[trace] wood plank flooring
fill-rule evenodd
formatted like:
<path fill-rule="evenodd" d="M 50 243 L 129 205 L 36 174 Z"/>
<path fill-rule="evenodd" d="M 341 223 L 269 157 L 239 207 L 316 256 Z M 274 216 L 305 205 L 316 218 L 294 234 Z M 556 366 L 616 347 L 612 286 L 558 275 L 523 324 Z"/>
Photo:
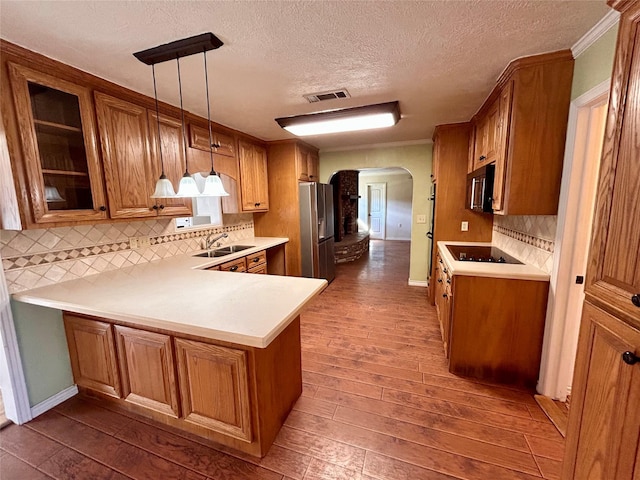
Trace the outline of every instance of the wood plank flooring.
<path fill-rule="evenodd" d="M 179 435 L 143 419 L 109 410 L 91 401 L 74 398 L 23 426 L 12 425 L 0 432 L 0 476 L 3 480 L 54 479 L 143 479 L 378 480 L 422 479 L 509 480 L 558 479 L 565 441 L 538 407 L 530 392 L 485 384 L 448 374 L 434 308 L 427 304 L 425 288 L 408 287 L 409 242 L 372 241 L 370 254 L 353 263 L 338 265 L 336 281 L 302 314 L 302 355 L 304 391 L 267 456 L 260 460 L 222 448 L 215 449 L 193 437 Z"/>

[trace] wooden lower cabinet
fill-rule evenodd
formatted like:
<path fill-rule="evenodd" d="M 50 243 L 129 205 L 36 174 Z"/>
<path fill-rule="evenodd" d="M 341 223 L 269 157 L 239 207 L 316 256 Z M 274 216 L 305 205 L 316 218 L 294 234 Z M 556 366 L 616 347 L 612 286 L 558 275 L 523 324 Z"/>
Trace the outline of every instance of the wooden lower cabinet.
<path fill-rule="evenodd" d="M 64 320 L 74 378 L 82 394 L 94 397 L 123 409 L 146 417 L 158 422 L 199 436 L 207 440 L 259 457 L 265 456 L 302 391 L 299 317 L 292 322 L 264 349 L 195 337 L 186 338 L 173 332 L 112 324 L 110 320 L 79 316 L 65 311 Z"/>
<path fill-rule="evenodd" d="M 595 480 L 613 479 L 620 480 L 637 480 L 640 476 L 640 369 L 640 363 L 628 364 L 622 356 L 627 352 L 640 356 L 640 330 L 635 328 L 585 301 L 572 390 L 572 397 L 562 478 L 566 480 L 574 479 Z"/>
<path fill-rule="evenodd" d="M 124 400 L 145 407 L 176 417 L 180 415 L 176 382 L 175 366 L 171 336 L 121 326 L 115 326 L 118 362 L 120 369 L 122 384 L 122 396 Z"/>
<path fill-rule="evenodd" d="M 435 301 L 436 311 L 439 322 L 443 343 L 446 358 L 449 358 L 450 328 L 451 318 L 452 293 L 451 284 L 451 277 L 438 253 L 437 256 L 435 294 Z"/>
<path fill-rule="evenodd" d="M 188 340 L 176 339 L 177 362 L 180 381 L 179 382 L 185 421 L 230 435 L 236 438 L 250 442 L 252 438 L 251 420 L 246 351 Z"/>
<path fill-rule="evenodd" d="M 108 323 L 92 320 L 69 314 L 64 314 L 64 322 L 72 369 L 75 381 L 78 386 L 87 388 L 100 393 L 118 398 L 121 397 L 121 385 L 118 370 L 113 332 L 113 326 Z"/>

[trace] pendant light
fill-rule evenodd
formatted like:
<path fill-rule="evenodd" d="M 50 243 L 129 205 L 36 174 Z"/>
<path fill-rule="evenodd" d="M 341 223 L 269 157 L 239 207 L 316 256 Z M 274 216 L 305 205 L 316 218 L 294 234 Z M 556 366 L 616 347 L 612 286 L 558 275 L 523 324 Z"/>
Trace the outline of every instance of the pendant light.
<path fill-rule="evenodd" d="M 186 128 L 184 118 L 183 99 L 182 92 L 179 56 L 176 57 L 177 67 L 179 91 L 181 118 L 183 140 L 185 151 L 185 172 L 180 181 L 177 196 L 180 197 L 196 197 L 200 195 L 200 192 L 195 181 L 188 170 L 188 162 L 186 146 Z"/>
<path fill-rule="evenodd" d="M 225 190 L 220 178 L 214 170 L 213 159 L 213 148 L 219 148 L 220 144 L 213 144 L 210 110 L 209 85 L 208 78 L 207 59 L 206 50 L 203 49 L 205 77 L 205 82 L 207 106 L 207 115 L 209 139 L 209 145 L 211 165 L 211 171 L 205 181 L 204 188 L 202 192 L 202 196 L 230 196 Z"/>
<path fill-rule="evenodd" d="M 160 119 L 155 72 L 155 65 L 152 65 L 152 70 L 154 90 L 157 125 L 158 146 L 161 164 L 161 175 L 156 184 L 155 190 L 151 198 L 166 198 L 175 197 L 176 195 L 174 188 L 170 180 L 166 176 L 164 170 L 164 166 L 162 153 L 162 149 L 160 127 Z"/>

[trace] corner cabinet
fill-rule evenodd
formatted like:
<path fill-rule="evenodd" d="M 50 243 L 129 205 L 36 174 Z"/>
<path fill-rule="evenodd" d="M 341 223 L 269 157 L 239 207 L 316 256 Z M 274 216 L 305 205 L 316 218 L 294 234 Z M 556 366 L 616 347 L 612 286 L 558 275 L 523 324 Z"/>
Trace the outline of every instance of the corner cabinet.
<path fill-rule="evenodd" d="M 23 156 L 24 170 L 28 187 L 23 194 L 29 196 L 31 222 L 38 224 L 73 221 L 100 220 L 107 218 L 107 212 L 100 159 L 97 146 L 93 106 L 89 89 L 18 64 L 8 63 L 13 99 Z"/>
<path fill-rule="evenodd" d="M 267 153 L 266 148 L 260 145 L 241 140 L 239 142 L 239 160 L 241 199 L 242 210 L 245 212 L 263 212 L 269 210 L 269 194 L 267 168 Z"/>
<path fill-rule="evenodd" d="M 468 172 L 489 164 L 495 164 L 495 176 L 493 196 L 493 213 L 504 215 L 556 215 L 558 207 L 574 61 L 570 50 L 556 52 L 520 58 L 511 62 L 499 78 L 496 86 L 472 121 L 474 127 L 468 160 Z"/>
<path fill-rule="evenodd" d="M 572 390 L 572 404 L 570 410 L 562 479 L 619 480 L 634 480 L 640 478 L 640 339 L 640 143 L 637 136 L 640 126 L 640 6 L 639 2 L 609 1 L 610 5 L 621 12 L 602 156 L 585 293 L 585 299 Z"/>

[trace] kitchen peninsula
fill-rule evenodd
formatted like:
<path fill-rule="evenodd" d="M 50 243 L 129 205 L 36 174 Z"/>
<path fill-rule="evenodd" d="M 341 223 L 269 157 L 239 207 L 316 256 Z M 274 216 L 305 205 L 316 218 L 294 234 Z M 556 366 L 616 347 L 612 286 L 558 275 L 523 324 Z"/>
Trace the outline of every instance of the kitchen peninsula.
<path fill-rule="evenodd" d="M 252 247 L 223 257 L 201 257 L 188 254 L 112 271 L 14 294 L 13 300 L 62 310 L 74 377 L 81 393 L 94 396 L 172 427 L 196 434 L 214 442 L 257 456 L 265 455 L 302 389 L 300 354 L 300 310 L 326 287 L 327 282 L 322 280 L 271 275 L 247 274 L 210 270 L 216 264 L 284 244 L 288 239 L 256 237 L 242 242 Z"/>

